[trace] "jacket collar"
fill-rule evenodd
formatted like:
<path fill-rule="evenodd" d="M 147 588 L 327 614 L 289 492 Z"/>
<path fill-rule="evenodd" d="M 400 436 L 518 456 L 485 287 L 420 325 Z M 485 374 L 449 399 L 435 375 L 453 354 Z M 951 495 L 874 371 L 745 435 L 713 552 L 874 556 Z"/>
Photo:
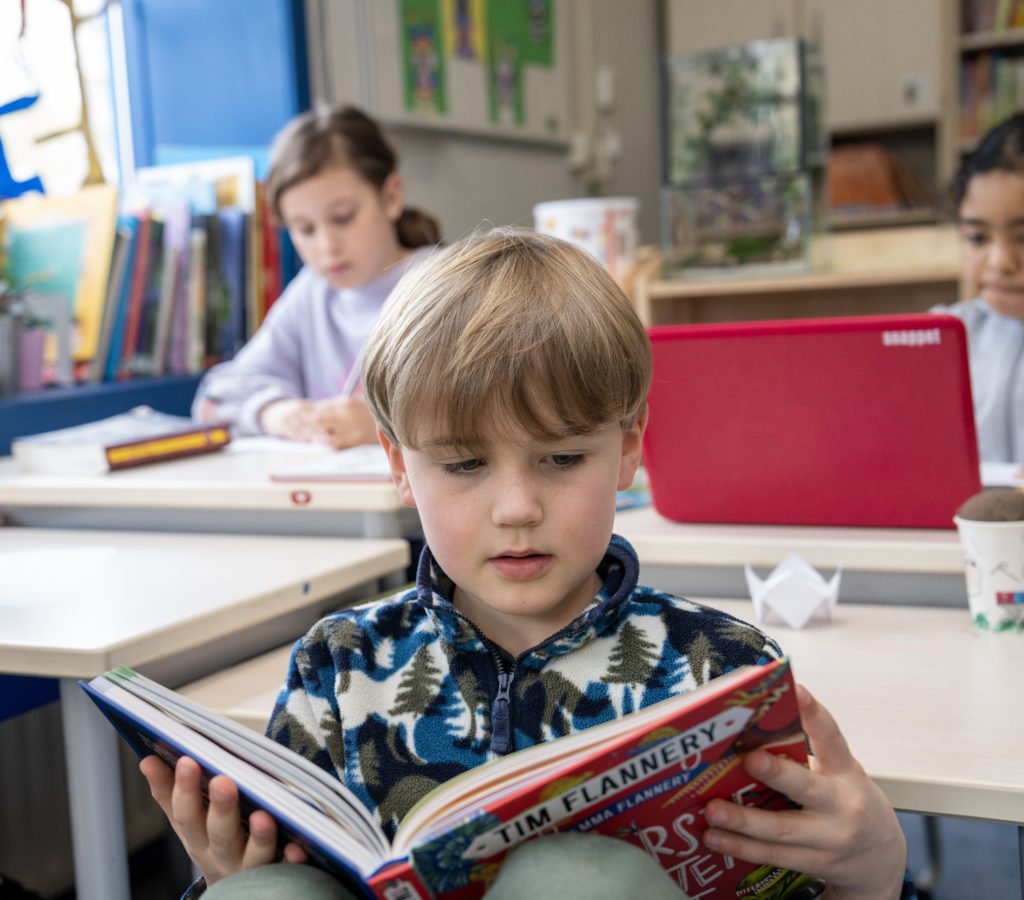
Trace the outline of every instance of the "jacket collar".
<path fill-rule="evenodd" d="M 639 580 L 639 566 L 636 554 L 630 543 L 620 536 L 613 535 L 606 552 L 597 570 L 602 579 L 602 584 L 594 603 L 558 633 L 548 638 L 542 646 L 548 648 L 561 647 L 566 640 L 573 646 L 607 621 L 617 618 L 616 614 L 623 601 L 633 593 Z M 420 555 L 417 572 L 415 601 L 434 615 L 447 639 L 465 649 L 470 649 L 466 644 L 476 640 L 484 650 L 484 643 L 477 629 L 455 609 L 453 602 L 454 584 L 434 558 L 429 547 L 425 545 Z"/>

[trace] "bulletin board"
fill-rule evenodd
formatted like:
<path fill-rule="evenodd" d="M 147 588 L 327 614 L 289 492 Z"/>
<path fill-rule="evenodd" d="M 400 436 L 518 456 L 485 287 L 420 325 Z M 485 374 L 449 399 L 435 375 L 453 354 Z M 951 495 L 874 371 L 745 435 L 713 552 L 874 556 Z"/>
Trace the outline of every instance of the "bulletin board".
<path fill-rule="evenodd" d="M 363 88 L 360 92 L 379 119 L 389 125 L 406 125 L 554 144 L 568 143 L 572 82 L 570 0 L 375 0 L 356 4 L 356 22 L 367 38 L 361 42 Z"/>

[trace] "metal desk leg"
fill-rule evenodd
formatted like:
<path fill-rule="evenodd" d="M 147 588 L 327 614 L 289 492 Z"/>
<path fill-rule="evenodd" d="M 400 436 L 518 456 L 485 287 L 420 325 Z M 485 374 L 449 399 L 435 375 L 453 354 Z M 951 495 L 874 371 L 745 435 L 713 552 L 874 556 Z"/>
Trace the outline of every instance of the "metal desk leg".
<path fill-rule="evenodd" d="M 400 516 L 393 512 L 363 511 L 363 537 L 376 539 L 404 537 Z M 396 590 L 407 583 L 407 579 L 403 570 L 386 575 L 379 579 L 379 587 L 381 591 L 390 590 Z"/>
<path fill-rule="evenodd" d="M 117 733 L 80 687 L 76 679 L 61 678 L 60 690 L 72 833 L 76 894 L 77 900 L 130 900 L 130 886 L 123 809 Z"/>
<path fill-rule="evenodd" d="M 1024 824 L 1018 826 L 1018 839 L 1019 865 L 1021 876 L 1021 894 L 1022 900 L 1024 900 Z"/>

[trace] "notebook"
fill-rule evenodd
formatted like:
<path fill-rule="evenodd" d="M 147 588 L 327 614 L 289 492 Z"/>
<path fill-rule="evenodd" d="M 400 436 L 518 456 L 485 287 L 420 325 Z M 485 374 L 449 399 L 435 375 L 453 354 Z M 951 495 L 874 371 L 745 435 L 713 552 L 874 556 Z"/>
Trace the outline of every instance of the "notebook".
<path fill-rule="evenodd" d="M 952 528 L 954 512 L 965 499 L 982 489 L 963 323 L 951 315 L 907 314 L 650 327 L 654 374 L 644 451 L 653 507 L 668 519 L 685 522 Z"/>

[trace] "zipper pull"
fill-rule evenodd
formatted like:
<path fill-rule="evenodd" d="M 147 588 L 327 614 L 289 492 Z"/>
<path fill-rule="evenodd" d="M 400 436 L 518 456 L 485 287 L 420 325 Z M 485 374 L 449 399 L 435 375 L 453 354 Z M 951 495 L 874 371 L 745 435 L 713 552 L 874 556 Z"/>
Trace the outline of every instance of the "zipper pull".
<path fill-rule="evenodd" d="M 491 749 L 498 754 L 506 754 L 514 750 L 511 729 L 509 706 L 510 702 L 510 691 L 513 674 L 501 671 L 499 675 L 499 689 L 492 708 L 492 738 Z"/>

